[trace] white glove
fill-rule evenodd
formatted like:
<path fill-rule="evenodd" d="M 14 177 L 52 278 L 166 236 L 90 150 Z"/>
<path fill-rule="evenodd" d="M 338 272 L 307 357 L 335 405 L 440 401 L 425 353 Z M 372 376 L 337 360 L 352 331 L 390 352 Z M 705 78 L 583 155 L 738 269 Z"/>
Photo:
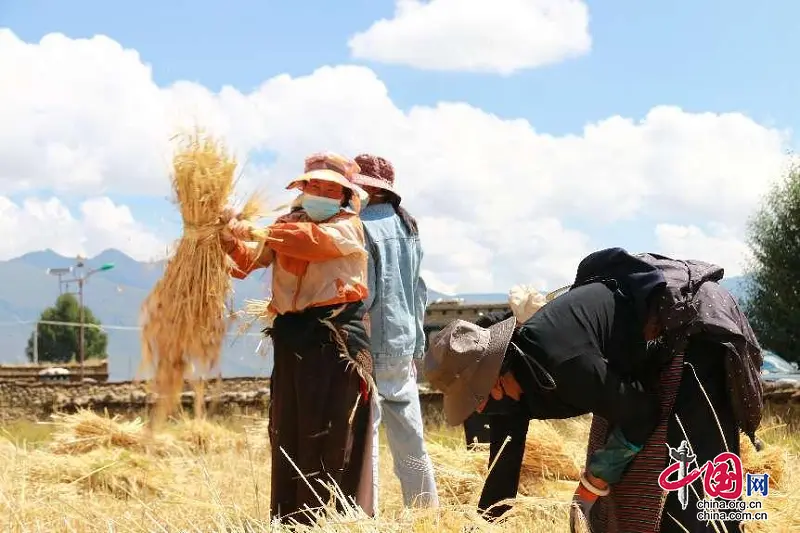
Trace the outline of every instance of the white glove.
<path fill-rule="evenodd" d="M 524 323 L 542 307 L 546 304 L 546 300 L 545 296 L 537 291 L 533 286 L 527 285 L 518 285 L 513 287 L 509 292 L 509 304 L 514 315 L 518 323 Z"/>

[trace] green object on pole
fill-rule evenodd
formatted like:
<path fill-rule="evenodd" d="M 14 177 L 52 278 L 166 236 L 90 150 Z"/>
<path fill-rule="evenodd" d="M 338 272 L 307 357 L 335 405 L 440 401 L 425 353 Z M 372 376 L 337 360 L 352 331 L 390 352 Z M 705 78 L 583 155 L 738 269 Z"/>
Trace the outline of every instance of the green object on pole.
<path fill-rule="evenodd" d="M 115 265 L 114 263 L 105 263 L 98 269 L 101 271 L 107 271 L 112 269 L 116 266 Z"/>

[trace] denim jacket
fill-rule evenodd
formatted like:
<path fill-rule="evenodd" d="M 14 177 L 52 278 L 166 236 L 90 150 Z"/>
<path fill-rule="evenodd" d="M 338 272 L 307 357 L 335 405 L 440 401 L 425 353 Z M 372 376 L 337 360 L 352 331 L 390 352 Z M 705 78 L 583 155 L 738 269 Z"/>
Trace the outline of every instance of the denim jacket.
<path fill-rule="evenodd" d="M 373 358 L 390 357 L 410 357 L 421 359 L 424 353 L 425 335 L 423 327 L 427 302 L 427 288 L 420 274 L 421 262 L 423 254 L 419 237 L 410 235 L 391 204 L 367 205 L 360 213 L 366 236 L 366 246 L 369 253 L 367 272 L 369 294 L 365 302 L 369 315 L 371 331 L 371 346 Z"/>

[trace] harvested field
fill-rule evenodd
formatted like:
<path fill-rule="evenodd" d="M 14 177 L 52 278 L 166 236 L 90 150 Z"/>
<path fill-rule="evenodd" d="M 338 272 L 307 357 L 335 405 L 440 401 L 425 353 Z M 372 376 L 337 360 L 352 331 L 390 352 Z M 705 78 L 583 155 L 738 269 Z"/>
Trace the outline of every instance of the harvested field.
<path fill-rule="evenodd" d="M 174 422 L 155 437 L 149 437 L 141 420 L 113 420 L 85 412 L 57 418 L 48 426 L 17 423 L 4 429 L 0 445 L 0 530 L 14 532 L 120 532 L 169 531 L 256 532 L 281 531 L 268 523 L 269 459 L 265 420 L 229 419 L 219 421 L 187 420 Z M 439 511 L 405 510 L 387 449 L 381 448 L 381 516 L 377 519 L 366 518 L 354 511 L 345 516 L 326 516 L 314 531 L 399 532 L 461 532 L 468 525 L 477 525 L 476 531 L 551 532 L 567 531 L 567 505 L 576 482 L 577 467 L 582 463 L 588 422 L 587 418 L 552 422 L 534 422 L 517 506 L 505 523 L 492 527 L 479 520 L 474 509 L 487 467 L 485 451 L 465 451 L 462 433 L 446 428 L 429 428 L 428 437 L 443 506 Z M 800 530 L 800 492 L 795 459 L 800 437 L 779 419 L 767 419 L 760 434 L 769 447 L 759 455 L 745 443 L 743 454 L 748 469 L 771 472 L 774 481 L 764 507 L 771 515 L 768 523 L 754 524 L 747 530 L 780 533 Z"/>

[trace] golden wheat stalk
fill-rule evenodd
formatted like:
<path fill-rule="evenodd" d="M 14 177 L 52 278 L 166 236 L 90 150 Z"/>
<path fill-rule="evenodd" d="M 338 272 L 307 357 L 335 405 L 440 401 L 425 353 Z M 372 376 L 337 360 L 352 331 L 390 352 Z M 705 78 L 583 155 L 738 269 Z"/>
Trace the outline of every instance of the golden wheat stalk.
<path fill-rule="evenodd" d="M 153 387 L 158 397 L 155 420 L 156 424 L 173 411 L 179 400 L 185 378 L 192 367 L 208 374 L 217 367 L 228 322 L 226 304 L 232 293 L 229 260 L 221 245 L 219 234 L 223 227 L 220 218 L 232 197 L 237 162 L 219 142 L 198 132 L 180 138 L 173 160 L 172 185 L 183 222 L 183 234 L 172 256 L 168 259 L 163 276 L 156 284 L 142 305 L 142 364 L 154 370 Z M 237 219 L 255 219 L 262 211 L 259 197 L 255 194 L 246 202 Z"/>

